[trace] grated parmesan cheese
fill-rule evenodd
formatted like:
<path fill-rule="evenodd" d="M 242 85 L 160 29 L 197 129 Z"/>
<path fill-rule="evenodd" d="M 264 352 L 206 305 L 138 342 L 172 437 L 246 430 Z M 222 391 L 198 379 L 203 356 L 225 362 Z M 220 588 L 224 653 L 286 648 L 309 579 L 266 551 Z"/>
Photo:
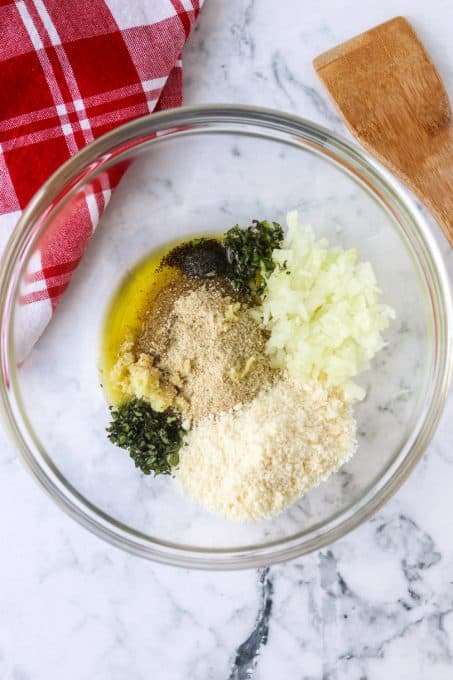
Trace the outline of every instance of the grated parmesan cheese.
<path fill-rule="evenodd" d="M 186 493 L 212 512 L 233 520 L 252 520 L 275 515 L 305 492 L 318 484 L 349 459 L 355 450 L 355 426 L 350 405 L 338 388 L 328 389 L 319 382 L 300 383 L 286 376 L 268 389 L 261 391 L 253 401 L 215 417 L 204 418 L 186 435 L 180 453 L 180 464 L 174 475 Z"/>

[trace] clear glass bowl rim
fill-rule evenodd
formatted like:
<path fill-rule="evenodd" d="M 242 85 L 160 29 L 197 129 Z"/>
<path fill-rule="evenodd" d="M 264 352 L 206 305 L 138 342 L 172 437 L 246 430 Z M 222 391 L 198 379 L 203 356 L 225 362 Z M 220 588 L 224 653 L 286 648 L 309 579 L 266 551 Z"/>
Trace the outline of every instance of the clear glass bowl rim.
<path fill-rule="evenodd" d="M 363 150 L 328 130 L 303 118 L 264 108 L 222 104 L 185 107 L 152 114 L 122 125 L 88 145 L 59 168 L 37 192 L 25 209 L 6 247 L 0 266 L 0 403 L 4 424 L 25 465 L 48 494 L 71 516 L 97 536 L 131 553 L 156 561 L 177 566 L 220 570 L 257 567 L 294 558 L 325 546 L 343 536 L 375 513 L 400 487 L 422 455 L 434 433 L 447 397 L 453 361 L 452 342 L 453 313 L 449 281 L 441 255 L 428 226 L 413 202 L 392 175 Z M 12 337 L 15 294 L 27 248 L 41 234 L 43 215 L 64 196 L 84 183 L 88 174 L 114 159 L 116 149 L 134 148 L 163 131 L 168 138 L 191 132 L 226 131 L 251 133 L 253 126 L 269 139 L 271 132 L 286 136 L 307 147 L 313 146 L 317 152 L 340 166 L 344 165 L 383 200 L 401 220 L 400 224 L 426 278 L 434 310 L 434 364 L 431 379 L 431 398 L 412 436 L 384 476 L 355 503 L 325 523 L 297 536 L 262 545 L 229 549 L 205 549 L 162 542 L 131 529 L 105 514 L 80 495 L 62 476 L 36 442 L 22 407 L 15 378 L 16 365 Z"/>

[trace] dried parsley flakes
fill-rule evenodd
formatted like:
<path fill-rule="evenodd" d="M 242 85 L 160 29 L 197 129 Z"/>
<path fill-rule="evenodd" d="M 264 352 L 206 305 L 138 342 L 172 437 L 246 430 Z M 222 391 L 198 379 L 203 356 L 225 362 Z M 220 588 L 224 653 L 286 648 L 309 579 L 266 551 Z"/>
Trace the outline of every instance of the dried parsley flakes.
<path fill-rule="evenodd" d="M 280 225 L 275 222 L 253 220 L 252 225 L 245 229 L 241 229 L 238 224 L 226 232 L 224 241 L 227 257 L 231 270 L 229 274 L 232 284 L 236 290 L 248 296 L 254 293 L 261 294 L 264 288 L 266 280 L 275 267 L 272 258 L 273 250 L 280 247 L 283 236 L 283 231 Z"/>
<path fill-rule="evenodd" d="M 112 421 L 107 429 L 108 437 L 112 443 L 127 450 L 134 461 L 136 467 L 141 469 L 144 474 L 149 475 L 152 471 L 155 476 L 159 474 L 169 474 L 172 468 L 178 465 L 181 440 L 184 433 L 179 419 L 172 411 L 156 412 L 145 400 L 135 398 L 116 408 L 110 407 Z"/>

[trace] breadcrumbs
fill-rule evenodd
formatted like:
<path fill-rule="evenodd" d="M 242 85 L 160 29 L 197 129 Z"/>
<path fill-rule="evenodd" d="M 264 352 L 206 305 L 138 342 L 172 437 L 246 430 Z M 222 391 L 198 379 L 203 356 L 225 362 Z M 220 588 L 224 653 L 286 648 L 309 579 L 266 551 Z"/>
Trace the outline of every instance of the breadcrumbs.
<path fill-rule="evenodd" d="M 270 384 L 276 374 L 281 373 L 273 369 L 264 350 L 268 335 L 248 312 L 248 308 L 232 297 L 234 293 L 227 283 L 220 283 L 215 280 L 199 284 L 183 280 L 169 285 L 155 301 L 146 321 L 139 348 L 153 357 L 153 365 L 160 371 L 161 383 L 177 391 L 176 407 L 192 422 L 229 410 L 238 404 L 251 401 L 263 387 Z"/>

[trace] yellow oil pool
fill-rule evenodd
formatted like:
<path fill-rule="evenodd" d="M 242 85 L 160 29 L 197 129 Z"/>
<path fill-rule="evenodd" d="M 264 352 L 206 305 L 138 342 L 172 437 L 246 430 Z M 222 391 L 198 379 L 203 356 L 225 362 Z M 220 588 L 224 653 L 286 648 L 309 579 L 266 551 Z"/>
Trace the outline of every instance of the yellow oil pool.
<path fill-rule="evenodd" d="M 140 261 L 134 267 L 124 278 L 115 292 L 107 310 L 101 336 L 100 367 L 101 381 L 106 393 L 107 398 L 110 403 L 117 404 L 121 398 L 121 392 L 110 378 L 111 370 L 118 359 L 120 347 L 128 337 L 136 337 L 140 332 L 146 312 L 155 297 L 160 290 L 179 276 L 179 270 L 168 267 L 160 267 L 161 261 L 171 250 L 193 238 L 218 238 L 220 234 L 202 234 L 175 241 L 153 251 Z"/>

